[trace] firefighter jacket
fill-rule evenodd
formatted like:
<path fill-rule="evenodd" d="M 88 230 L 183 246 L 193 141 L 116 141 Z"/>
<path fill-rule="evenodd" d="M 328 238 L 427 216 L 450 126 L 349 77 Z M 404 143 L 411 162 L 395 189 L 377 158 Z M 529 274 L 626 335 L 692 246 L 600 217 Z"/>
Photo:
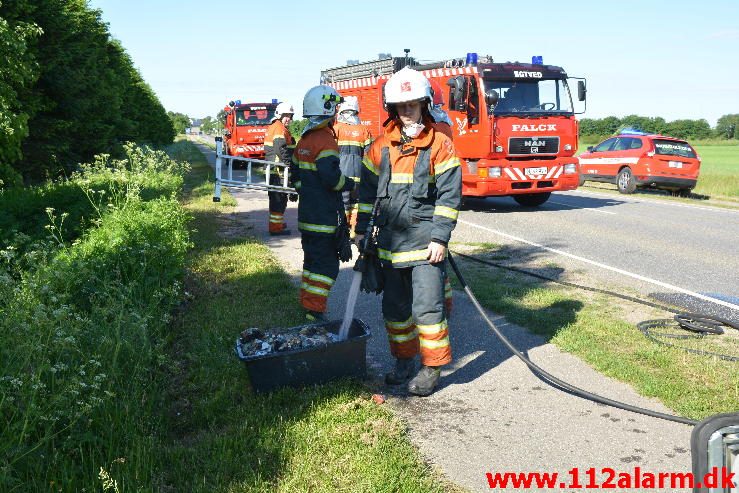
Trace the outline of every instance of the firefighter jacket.
<path fill-rule="evenodd" d="M 383 265 L 398 268 L 409 267 L 428 263 L 427 249 L 430 242 L 434 241 L 446 246 L 456 223 L 461 203 L 462 171 L 452 141 L 429 122 L 419 136 L 405 143 L 401 143 L 400 125 L 393 121 L 388 124 L 383 135 L 373 142 L 363 160 L 362 176 L 359 189 L 359 215 L 356 233 L 365 233 L 370 217 L 375 199 L 379 199 L 378 213 L 375 224 L 379 229 L 378 240 L 378 254 Z"/>
<path fill-rule="evenodd" d="M 265 160 L 271 162 L 290 163 L 294 145 L 294 141 L 289 131 L 280 119 L 276 119 L 270 125 L 267 130 L 264 141 L 265 156 Z M 277 174 L 281 176 L 280 169 L 277 169 Z"/>
<path fill-rule="evenodd" d="M 296 147 L 292 161 L 298 166 L 301 185 L 299 189 L 298 226 L 303 234 L 334 235 L 337 228 L 339 210 L 343 211 L 341 204 L 341 192 L 352 190 L 355 186 L 355 182 L 341 173 L 339 165 L 339 151 L 333 130 L 327 126 L 312 130 L 303 135 Z"/>
<path fill-rule="evenodd" d="M 364 154 L 371 142 L 371 135 L 369 129 L 363 125 L 354 125 L 340 122 L 333 125 L 336 136 L 340 155 L 340 166 L 343 174 L 358 183 L 361 177 L 362 159 Z"/>

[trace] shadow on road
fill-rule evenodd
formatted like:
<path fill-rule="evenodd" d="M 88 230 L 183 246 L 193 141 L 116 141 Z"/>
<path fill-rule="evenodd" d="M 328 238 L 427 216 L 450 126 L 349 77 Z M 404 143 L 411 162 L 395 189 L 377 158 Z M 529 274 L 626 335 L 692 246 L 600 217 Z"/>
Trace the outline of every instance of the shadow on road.
<path fill-rule="evenodd" d="M 534 211 L 563 211 L 577 209 L 592 209 L 617 206 L 625 203 L 625 201 L 616 199 L 595 197 L 564 195 L 553 195 L 550 199 L 542 205 L 537 207 L 525 207 L 518 204 L 513 198 L 509 197 L 465 198 L 463 206 L 463 210 L 478 212 L 487 212 L 504 213 Z"/>

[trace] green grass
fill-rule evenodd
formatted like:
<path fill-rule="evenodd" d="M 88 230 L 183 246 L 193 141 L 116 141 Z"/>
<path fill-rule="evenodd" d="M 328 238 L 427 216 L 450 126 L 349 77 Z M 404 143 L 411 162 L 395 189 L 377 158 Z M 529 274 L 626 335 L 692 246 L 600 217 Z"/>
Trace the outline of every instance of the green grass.
<path fill-rule="evenodd" d="M 733 145 L 695 145 L 696 150 L 701 158 L 701 172 L 694 193 L 701 195 L 706 195 L 716 198 L 722 197 L 739 200 L 739 146 Z"/>
<path fill-rule="evenodd" d="M 715 413 L 734 412 L 739 408 L 739 363 L 726 361 L 711 357 L 694 355 L 679 349 L 667 347 L 650 341 L 631 323 L 624 321 L 634 310 L 645 310 L 645 318 L 667 318 L 669 314 L 652 312 L 626 301 L 603 294 L 593 293 L 538 280 L 525 275 L 491 267 L 481 267 L 478 263 L 457 258 L 466 279 L 483 306 L 503 315 L 509 320 L 543 336 L 563 350 L 574 354 L 588 363 L 599 372 L 630 384 L 642 395 L 656 397 L 680 415 L 699 420 Z M 670 342 L 701 350 L 739 356 L 739 338 L 726 337 L 714 341 L 709 337 L 701 340 L 683 341 L 665 340 Z M 475 255 L 488 260 L 497 253 L 497 249 L 478 249 Z"/>
<path fill-rule="evenodd" d="M 189 248 L 188 217 L 174 195 L 184 181 L 174 171 L 188 168 L 170 160 L 165 153 L 128 146 L 127 163 L 110 163 L 101 157 L 95 165 L 68 181 L 47 184 L 40 194 L 38 189 L 26 190 L 30 197 L 13 193 L 22 204 L 34 204 L 41 211 L 50 197 L 58 207 L 52 238 L 38 238 L 19 247 L 14 243 L 0 252 L 0 423 L 0 492 L 94 491 L 100 488 L 99 471 L 114 469 L 123 491 L 146 491 L 159 456 L 155 441 L 162 427 L 161 413 L 164 384 L 160 367 L 165 365 L 170 314 L 181 298 L 184 258 Z M 67 227 L 80 233 L 71 243 L 59 226 L 68 209 L 84 211 L 83 204 L 95 219 Z M 92 204 L 87 195 L 74 190 L 74 186 L 106 189 L 105 200 Z M 155 190 L 170 191 L 166 196 L 144 200 L 142 176 Z M 26 230 L 25 216 L 18 215 L 19 230 Z M 52 193 L 60 185 L 62 193 Z M 178 181 L 176 190 L 168 187 Z"/>
<path fill-rule="evenodd" d="M 225 194 L 221 204 L 212 203 L 212 172 L 200 154 L 186 183 L 188 191 L 187 209 L 195 216 L 193 238 L 196 246 L 189 257 L 186 287 L 190 300 L 174 324 L 174 340 L 168 400 L 169 439 L 162 445 L 163 459 L 160 488 L 169 491 L 220 492 L 306 491 L 429 492 L 452 491 L 422 462 L 408 440 L 403 426 L 384 408 L 373 403 L 367 389 L 358 382 L 345 381 L 298 390 L 288 389 L 265 395 L 251 393 L 246 367 L 233 355 L 233 346 L 240 331 L 248 327 L 287 327 L 302 324 L 297 288 L 267 248 L 248 235 L 248 230 L 224 239 L 218 232 L 236 227 L 231 214 L 234 200 Z"/>

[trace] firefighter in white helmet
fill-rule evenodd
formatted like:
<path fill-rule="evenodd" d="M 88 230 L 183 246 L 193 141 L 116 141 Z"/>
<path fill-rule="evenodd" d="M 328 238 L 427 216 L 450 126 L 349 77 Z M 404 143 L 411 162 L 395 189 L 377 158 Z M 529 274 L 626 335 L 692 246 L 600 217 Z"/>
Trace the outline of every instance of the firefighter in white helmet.
<path fill-rule="evenodd" d="M 343 174 L 358 183 L 360 179 L 362 158 L 371 141 L 371 134 L 368 128 L 361 124 L 359 116 L 360 109 L 357 97 L 349 96 L 338 106 L 337 119 L 334 127 L 340 154 L 340 166 Z M 343 192 L 343 201 L 349 225 L 353 227 L 356 223 L 356 217 L 358 198 L 356 191 Z"/>
<path fill-rule="evenodd" d="M 266 161 L 281 163 L 291 163 L 291 158 L 294 146 L 294 141 L 288 129 L 294 113 L 293 105 L 282 101 L 277 106 L 265 136 L 264 144 Z M 279 192 L 268 192 L 269 204 L 269 220 L 268 229 L 270 235 L 285 235 L 290 233 L 284 222 L 284 214 L 287 207 L 288 194 Z M 283 172 L 277 167 L 272 169 L 269 184 L 274 185 L 283 185 Z"/>
<path fill-rule="evenodd" d="M 440 367 L 450 362 L 452 358 L 444 302 L 444 285 L 446 274 L 446 249 L 461 206 L 461 168 L 451 139 L 437 130 L 431 115 L 432 95 L 429 81 L 420 73 L 407 67 L 392 75 L 384 89 L 385 107 L 390 117 L 385 125 L 384 134 L 373 142 L 363 160 L 356 242 L 361 244 L 375 200 L 379 199 L 378 214 L 375 222 L 379 230 L 377 238 L 378 255 L 383 266 L 384 286 L 382 308 L 391 351 L 396 360 L 394 369 L 386 375 L 386 383 L 396 385 L 408 382 L 409 393 L 423 396 L 431 394 L 440 382 Z M 414 358 L 420 352 L 422 367 L 413 378 Z"/>
<path fill-rule="evenodd" d="M 306 312 L 306 319 L 313 321 L 324 321 L 327 307 L 327 298 L 338 274 L 339 260 L 337 236 L 339 224 L 339 212 L 343 215 L 341 193 L 355 189 L 355 182 L 340 171 L 339 151 L 332 126 L 337 106 L 343 99 L 331 86 L 320 85 L 310 89 L 305 95 L 303 105 L 303 116 L 309 119 L 293 155 L 293 161 L 299 168 L 299 193 L 298 222 L 304 254 L 303 273 L 299 299 Z"/>

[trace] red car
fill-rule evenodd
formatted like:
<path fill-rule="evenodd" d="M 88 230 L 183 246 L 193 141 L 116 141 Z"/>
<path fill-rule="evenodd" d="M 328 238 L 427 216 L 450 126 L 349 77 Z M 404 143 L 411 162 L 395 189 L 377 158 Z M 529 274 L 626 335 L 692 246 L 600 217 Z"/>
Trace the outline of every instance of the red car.
<path fill-rule="evenodd" d="M 638 188 L 655 188 L 669 190 L 683 196 L 687 196 L 697 183 L 700 167 L 700 158 L 692 146 L 686 141 L 667 136 L 641 133 L 623 133 L 591 147 L 579 156 L 580 185 L 587 181 L 594 181 L 616 184 L 620 193 L 631 194 Z"/>

